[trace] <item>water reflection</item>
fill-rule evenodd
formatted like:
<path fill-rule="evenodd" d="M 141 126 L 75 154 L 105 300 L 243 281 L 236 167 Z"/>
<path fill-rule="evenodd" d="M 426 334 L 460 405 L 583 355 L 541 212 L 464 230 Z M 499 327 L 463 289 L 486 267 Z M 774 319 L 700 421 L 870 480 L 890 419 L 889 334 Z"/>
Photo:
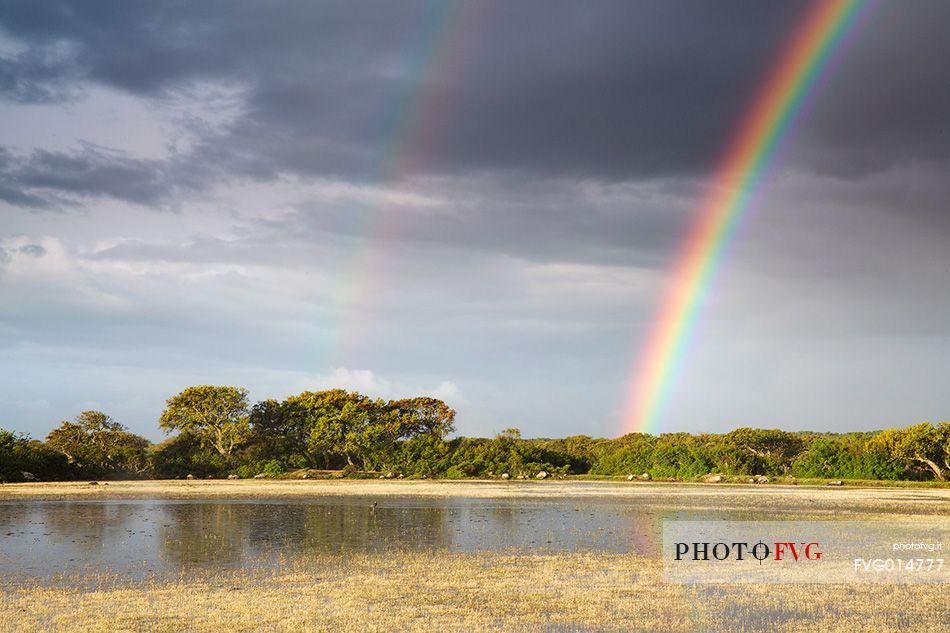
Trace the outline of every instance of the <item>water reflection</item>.
<path fill-rule="evenodd" d="M 315 554 L 386 551 L 390 549 L 473 551 L 513 549 L 523 551 L 599 551 L 656 556 L 661 548 L 663 518 L 707 520 L 769 518 L 744 512 L 721 510 L 676 510 L 654 506 L 635 506 L 616 500 L 550 500 L 398 497 L 378 498 L 347 496 L 302 500 L 201 502 L 164 500 L 85 502 L 0 502 L 0 574 L 47 578 L 62 574 L 104 571 L 135 578 L 155 573 L 277 565 L 282 557 Z"/>

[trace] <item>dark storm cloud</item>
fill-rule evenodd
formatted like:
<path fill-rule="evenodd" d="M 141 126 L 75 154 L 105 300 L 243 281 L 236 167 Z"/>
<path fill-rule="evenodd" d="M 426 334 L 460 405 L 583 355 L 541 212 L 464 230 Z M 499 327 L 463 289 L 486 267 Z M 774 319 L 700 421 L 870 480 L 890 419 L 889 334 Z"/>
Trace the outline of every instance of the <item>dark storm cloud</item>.
<path fill-rule="evenodd" d="M 247 87 L 244 113 L 225 133 L 208 137 L 195 155 L 179 158 L 195 164 L 210 157 L 235 174 L 269 179 L 280 173 L 372 178 L 402 125 L 402 110 L 408 106 L 408 153 L 399 164 L 406 173 L 496 171 L 620 180 L 705 171 L 717 154 L 803 7 L 796 3 L 564 2 L 470 3 L 447 9 L 443 3 L 402 2 L 358 3 L 65 3 L 7 2 L 0 6 L 0 25 L 22 49 L 6 58 L 0 67 L 0 88 L 8 99 L 45 101 L 70 95 L 90 81 L 142 96 L 160 96 L 195 81 L 232 82 Z M 135 175 L 123 199 L 148 200 L 155 185 Z M 429 40 L 436 42 L 430 64 Z"/>
<path fill-rule="evenodd" d="M 41 151 L 14 163 L 0 159 L 0 200 L 26 207 L 60 206 L 77 196 L 106 196 L 143 205 L 159 205 L 228 177 L 272 180 L 286 174 L 364 180 L 432 175 L 509 174 L 516 178 L 625 181 L 707 174 L 806 5 L 786 2 L 652 3 L 610 2 L 429 3 L 411 1 L 370 3 L 256 3 L 0 2 L 0 26 L 14 45 L 0 62 L 0 93 L 14 102 L 72 99 L 91 83 L 158 100 L 202 82 L 241 86 L 243 102 L 237 118 L 215 131 L 203 131 L 191 149 L 164 160 L 145 160 L 88 147 L 69 153 Z M 945 161 L 950 151 L 950 40 L 943 35 L 950 20 L 950 4 L 935 2 L 888 3 L 845 50 L 787 160 L 815 171 L 852 179 L 911 160 Z M 399 143 L 395 171 L 387 170 L 394 143 Z"/>

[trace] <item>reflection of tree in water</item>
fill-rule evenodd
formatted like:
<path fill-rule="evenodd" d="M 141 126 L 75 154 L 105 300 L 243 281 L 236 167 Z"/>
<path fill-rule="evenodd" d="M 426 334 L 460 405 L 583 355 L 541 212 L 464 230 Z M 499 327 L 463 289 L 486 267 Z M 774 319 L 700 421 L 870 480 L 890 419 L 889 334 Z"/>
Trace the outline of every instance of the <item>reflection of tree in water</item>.
<path fill-rule="evenodd" d="M 6 506 L 3 513 L 7 527 L 0 539 L 4 540 L 0 558 L 0 573 L 24 571 L 29 574 L 52 575 L 82 567 L 120 568 L 135 560 L 141 560 L 141 552 L 147 550 L 152 534 L 144 511 L 137 505 L 106 502 L 67 502 L 33 502 Z"/>
<path fill-rule="evenodd" d="M 159 535 L 159 542 L 163 558 L 182 567 L 198 564 L 211 564 L 235 567 L 251 563 L 265 563 L 269 559 L 309 552 L 338 554 L 356 551 L 380 552 L 389 548 L 422 549 L 447 547 L 449 542 L 444 508 L 386 506 L 385 501 L 373 509 L 371 500 L 346 500 L 345 502 L 314 504 L 280 503 L 247 503 L 171 504 L 164 506 Z"/>
<path fill-rule="evenodd" d="M 392 548 L 415 550 L 447 547 L 448 537 L 445 522 L 446 516 L 443 508 L 425 507 L 403 507 L 399 505 L 388 505 L 384 499 L 374 508 L 371 500 L 361 499 L 342 503 L 293 506 L 301 515 L 296 523 L 302 527 L 297 545 L 301 550 L 324 553 L 345 553 L 351 551 L 379 552 Z"/>
<path fill-rule="evenodd" d="M 96 502 L 88 503 L 67 502 L 42 504 L 31 507 L 28 520 L 36 525 L 43 524 L 47 527 L 44 531 L 56 536 L 84 543 L 90 546 L 107 545 L 127 536 L 132 527 L 133 522 L 138 522 L 140 508 L 135 505 Z"/>
<path fill-rule="evenodd" d="M 158 531 L 159 548 L 165 562 L 172 562 L 181 567 L 204 564 L 211 564 L 235 567 L 241 565 L 245 556 L 245 543 L 249 528 L 249 515 L 253 514 L 254 504 L 212 503 L 175 503 L 162 506 L 161 524 Z"/>

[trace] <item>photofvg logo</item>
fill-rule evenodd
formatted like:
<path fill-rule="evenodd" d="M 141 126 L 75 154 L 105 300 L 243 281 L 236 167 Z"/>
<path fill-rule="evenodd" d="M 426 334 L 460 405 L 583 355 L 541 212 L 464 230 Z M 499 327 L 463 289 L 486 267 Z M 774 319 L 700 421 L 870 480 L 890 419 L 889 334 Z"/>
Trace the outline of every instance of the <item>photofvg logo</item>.
<path fill-rule="evenodd" d="M 665 520 L 663 526 L 664 575 L 667 582 L 694 584 L 717 583 L 807 583 L 886 582 L 915 583 L 950 582 L 950 566 L 944 566 L 941 556 L 945 543 L 950 543 L 950 528 L 944 522 L 920 518 L 913 523 L 877 521 L 695 521 Z"/>
<path fill-rule="evenodd" d="M 822 559 L 821 543 L 817 541 L 790 541 L 767 543 L 760 540 L 753 544 L 746 542 L 717 542 L 711 543 L 707 541 L 690 543 L 682 542 L 674 543 L 676 554 L 674 558 L 678 561 L 690 556 L 693 561 L 755 560 L 760 563 L 771 560 L 780 561 L 790 559 L 794 561 L 813 561 Z"/>

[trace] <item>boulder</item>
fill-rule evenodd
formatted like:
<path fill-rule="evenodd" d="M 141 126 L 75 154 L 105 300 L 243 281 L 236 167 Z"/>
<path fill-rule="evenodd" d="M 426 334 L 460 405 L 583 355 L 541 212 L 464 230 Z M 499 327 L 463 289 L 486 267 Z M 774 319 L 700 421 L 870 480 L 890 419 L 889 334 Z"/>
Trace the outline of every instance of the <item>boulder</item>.
<path fill-rule="evenodd" d="M 752 479 L 754 479 L 754 483 L 759 484 L 767 483 L 771 480 L 766 476 L 762 475 L 757 475 Z"/>
<path fill-rule="evenodd" d="M 254 475 L 253 479 L 262 479 L 267 477 L 268 476 L 264 473 L 261 473 Z"/>
<path fill-rule="evenodd" d="M 536 478 L 537 479 L 546 479 L 549 475 L 550 474 L 543 470 L 537 473 Z"/>
<path fill-rule="evenodd" d="M 628 482 L 629 481 L 633 481 L 635 477 L 634 476 L 633 474 L 629 474 L 627 477 Z"/>
<path fill-rule="evenodd" d="M 227 477 L 228 480 L 235 480 L 239 479 L 238 475 L 234 474 L 229 474 Z"/>
<path fill-rule="evenodd" d="M 393 472 L 388 472 L 385 474 L 385 478 L 387 479 L 391 479 L 395 477 L 395 473 Z"/>
<path fill-rule="evenodd" d="M 718 483 L 722 481 L 722 476 L 720 475 L 711 475 L 705 479 L 706 484 L 707 483 Z"/>
<path fill-rule="evenodd" d="M 510 478 L 510 474 L 508 473 L 504 473 L 500 476 L 502 480 L 509 480 Z"/>
<path fill-rule="evenodd" d="M 643 480 L 648 481 L 652 479 L 651 475 L 649 473 L 645 472 L 639 476 L 639 480 Z"/>
<path fill-rule="evenodd" d="M 840 480 L 836 480 L 834 481 L 829 481 L 826 485 L 833 486 L 842 486 L 843 482 Z"/>
<path fill-rule="evenodd" d="M 195 479 L 194 475 L 190 474 L 186 475 L 185 479 L 190 480 L 191 480 Z"/>
<path fill-rule="evenodd" d="M 309 479 L 310 477 L 309 473 L 306 473 L 302 475 L 301 479 Z"/>

